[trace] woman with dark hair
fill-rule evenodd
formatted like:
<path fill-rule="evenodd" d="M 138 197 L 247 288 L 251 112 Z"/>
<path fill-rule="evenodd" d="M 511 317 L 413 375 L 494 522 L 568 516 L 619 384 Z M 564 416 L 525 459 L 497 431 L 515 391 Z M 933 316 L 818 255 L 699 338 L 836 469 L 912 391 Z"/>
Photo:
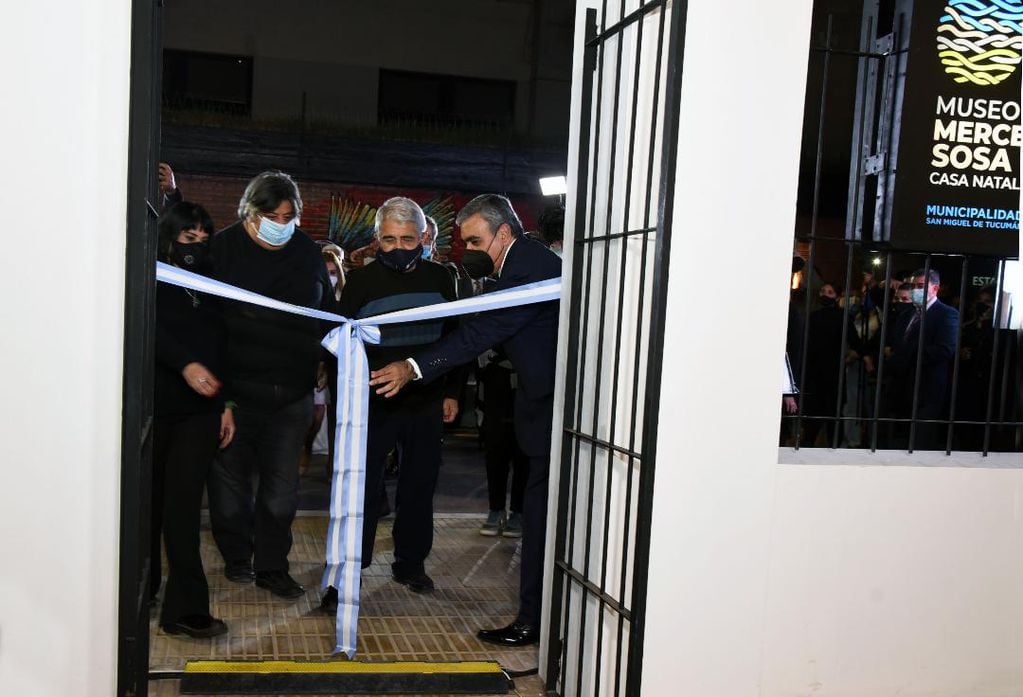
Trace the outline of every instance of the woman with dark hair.
<path fill-rule="evenodd" d="M 161 580 L 161 529 L 168 559 L 168 576 L 159 623 L 168 634 L 184 634 L 194 638 L 208 638 L 227 632 L 226 623 L 210 615 L 208 586 L 200 555 L 200 512 L 205 481 L 218 448 L 226 447 L 235 435 L 232 409 L 220 396 L 221 381 L 215 376 L 220 370 L 224 333 L 218 307 L 212 297 L 188 289 L 161 283 L 157 288 L 155 392 L 153 455 L 153 497 L 151 597 L 155 598 Z M 198 205 L 181 201 L 166 211 L 158 223 L 158 260 L 198 273 L 206 273 L 212 222 L 207 212 Z"/>

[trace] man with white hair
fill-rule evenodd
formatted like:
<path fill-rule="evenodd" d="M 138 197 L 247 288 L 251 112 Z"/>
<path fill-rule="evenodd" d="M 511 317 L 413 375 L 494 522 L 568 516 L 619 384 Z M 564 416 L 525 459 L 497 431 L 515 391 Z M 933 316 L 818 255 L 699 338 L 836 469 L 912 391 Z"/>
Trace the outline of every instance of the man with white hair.
<path fill-rule="evenodd" d="M 444 381 L 417 385 L 397 399 L 385 399 L 372 393 L 369 406 L 362 549 L 363 569 L 371 565 L 386 457 L 396 446 L 401 452 L 397 508 L 393 529 L 394 547 L 393 580 L 420 594 L 434 590 L 434 584 L 424 567 L 433 543 L 433 497 L 440 465 L 444 421 L 454 421 L 458 408 L 457 400 L 447 396 Z M 455 296 L 451 277 L 445 268 L 423 258 L 422 235 L 428 226 L 423 211 L 413 200 L 396 196 L 383 203 L 376 213 L 375 234 L 379 246 L 375 263 L 350 271 L 341 295 L 340 313 L 349 317 L 360 318 L 452 300 Z M 376 369 L 417 350 L 427 347 L 442 337 L 451 323 L 439 320 L 381 327 L 381 343 L 366 346 L 370 369 Z M 337 590 L 329 587 L 321 606 L 327 613 L 336 611 Z"/>

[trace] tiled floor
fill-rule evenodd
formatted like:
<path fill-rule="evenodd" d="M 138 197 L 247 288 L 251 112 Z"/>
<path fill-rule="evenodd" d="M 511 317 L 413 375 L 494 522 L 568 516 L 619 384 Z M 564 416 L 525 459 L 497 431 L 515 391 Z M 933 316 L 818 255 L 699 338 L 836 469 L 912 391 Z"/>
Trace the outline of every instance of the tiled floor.
<path fill-rule="evenodd" d="M 389 580 L 392 545 L 388 520 L 379 527 L 375 564 L 364 572 L 357 660 L 372 661 L 415 660 L 438 661 L 465 660 L 497 660 L 506 670 L 521 671 L 537 666 L 537 649 L 502 649 L 479 642 L 474 635 L 479 627 L 500 626 L 512 618 L 517 607 L 518 557 L 516 540 L 482 537 L 477 532 L 481 517 L 438 513 L 434 549 L 426 565 L 438 588 L 433 594 L 417 595 Z M 223 578 L 223 563 L 206 528 L 203 532 L 203 555 L 212 594 L 213 614 L 228 622 L 229 634 L 207 642 L 165 635 L 153 621 L 151 631 L 151 670 L 156 671 L 181 671 L 187 660 L 329 660 L 334 643 L 334 619 L 318 611 L 318 586 L 323 564 L 327 517 L 316 515 L 297 518 L 293 528 L 292 575 L 308 589 L 306 595 L 294 601 L 277 600 L 260 588 L 234 584 Z M 542 683 L 535 677 L 516 679 L 517 695 L 542 696 Z M 177 681 L 152 682 L 151 694 L 163 697 L 178 694 Z"/>

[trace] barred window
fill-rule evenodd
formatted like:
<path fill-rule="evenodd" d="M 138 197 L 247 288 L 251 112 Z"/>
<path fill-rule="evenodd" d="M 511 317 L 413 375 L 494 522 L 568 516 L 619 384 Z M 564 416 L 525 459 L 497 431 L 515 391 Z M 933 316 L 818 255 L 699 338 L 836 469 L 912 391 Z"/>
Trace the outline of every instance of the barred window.
<path fill-rule="evenodd" d="M 917 451 L 1019 452 L 1023 447 L 1023 371 L 1022 367 L 1023 271 L 1019 263 L 1019 70 L 979 87 L 948 61 L 934 60 L 934 26 L 942 46 L 954 44 L 957 23 L 969 20 L 943 8 L 931 18 L 920 3 L 914 16 L 900 3 L 865 2 L 863 12 L 828 13 L 824 2 L 817 3 L 809 62 L 798 220 L 795 233 L 786 350 L 797 392 L 785 400 L 780 438 L 782 446 Z M 1006 41 L 1022 42 L 1016 28 Z M 1006 136 L 999 141 L 988 136 L 997 131 Z"/>

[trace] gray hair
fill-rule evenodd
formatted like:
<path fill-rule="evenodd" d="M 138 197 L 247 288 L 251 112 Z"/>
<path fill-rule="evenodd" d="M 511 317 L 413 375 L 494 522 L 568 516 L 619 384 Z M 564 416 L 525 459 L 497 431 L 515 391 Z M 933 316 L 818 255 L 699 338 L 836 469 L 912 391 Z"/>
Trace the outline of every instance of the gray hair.
<path fill-rule="evenodd" d="M 497 194 L 482 194 L 472 199 L 461 209 L 456 217 L 456 222 L 460 227 L 468 218 L 478 214 L 486 221 L 491 232 L 496 234 L 500 225 L 507 224 L 515 237 L 521 237 L 523 233 L 523 227 L 509 200 L 505 197 Z"/>
<path fill-rule="evenodd" d="M 381 205 L 377 210 L 375 218 L 374 233 L 379 235 L 381 224 L 386 220 L 403 224 L 408 223 L 414 223 L 420 235 L 426 230 L 426 218 L 420 206 L 409 198 L 399 196 L 390 198 Z"/>
<path fill-rule="evenodd" d="M 436 220 L 432 216 L 426 215 L 425 218 L 428 227 L 433 228 L 435 236 L 439 230 Z M 423 231 L 425 232 L 426 227 Z"/>
<path fill-rule="evenodd" d="M 238 215 L 243 220 L 260 213 L 267 213 L 272 212 L 285 201 L 290 201 L 294 209 L 295 218 L 300 218 L 302 211 L 302 202 L 296 182 L 287 174 L 280 171 L 272 170 L 263 172 L 252 179 L 247 186 L 239 202 Z"/>

